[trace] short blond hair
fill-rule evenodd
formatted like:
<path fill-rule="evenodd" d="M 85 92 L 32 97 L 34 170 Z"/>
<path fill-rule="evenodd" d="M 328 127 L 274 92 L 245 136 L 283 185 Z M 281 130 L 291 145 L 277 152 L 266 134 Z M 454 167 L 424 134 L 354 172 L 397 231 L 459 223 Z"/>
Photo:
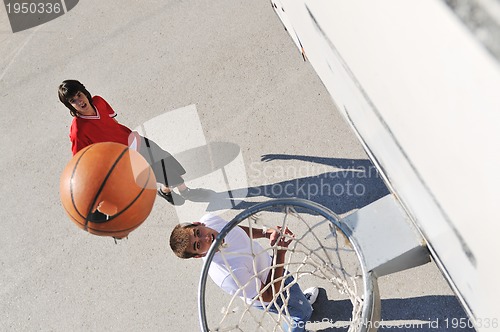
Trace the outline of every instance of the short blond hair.
<path fill-rule="evenodd" d="M 171 233 L 170 238 L 170 246 L 175 255 L 179 257 L 185 259 L 192 258 L 197 254 L 187 251 L 190 247 L 190 235 L 192 232 L 192 228 L 197 226 L 191 223 L 183 223 L 175 226 Z"/>

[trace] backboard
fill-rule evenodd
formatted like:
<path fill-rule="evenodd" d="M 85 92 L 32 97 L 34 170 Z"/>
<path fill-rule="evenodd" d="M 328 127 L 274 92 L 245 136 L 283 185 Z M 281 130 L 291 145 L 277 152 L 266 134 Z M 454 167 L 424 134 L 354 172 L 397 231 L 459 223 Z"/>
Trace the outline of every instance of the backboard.
<path fill-rule="evenodd" d="M 500 245 L 495 239 L 500 227 L 494 218 L 500 180 L 498 172 L 500 161 L 497 153 L 500 140 L 500 94 L 500 70 L 498 58 L 490 44 L 484 43 L 444 1 L 386 1 L 382 2 L 358 1 L 328 1 L 309 0 L 301 1 L 273 1 L 274 7 L 296 44 L 298 39 L 308 59 L 329 91 L 338 109 L 349 123 L 401 205 L 423 235 L 434 258 L 479 331 L 484 330 L 481 321 L 497 319 L 494 305 L 500 295 L 500 288 L 496 279 L 500 269 L 494 262 Z M 493 23 L 483 30 L 495 25 L 494 13 L 499 11 L 498 1 L 476 1 L 476 6 L 482 6 L 486 16 L 490 15 Z"/>

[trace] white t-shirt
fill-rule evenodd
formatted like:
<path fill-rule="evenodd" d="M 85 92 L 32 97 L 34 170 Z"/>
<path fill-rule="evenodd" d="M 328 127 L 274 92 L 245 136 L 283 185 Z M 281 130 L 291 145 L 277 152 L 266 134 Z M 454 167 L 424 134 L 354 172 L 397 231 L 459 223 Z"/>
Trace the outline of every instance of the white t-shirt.
<path fill-rule="evenodd" d="M 241 297 L 249 302 L 258 295 L 262 285 L 266 283 L 272 260 L 271 256 L 265 251 L 259 243 L 250 239 L 243 229 L 237 226 L 224 237 L 225 244 L 213 257 L 209 270 L 209 275 L 214 282 L 222 289 L 229 294 L 233 295 L 238 292 L 237 296 Z M 220 232 L 227 222 L 218 216 L 207 214 L 199 221 L 206 226 Z M 254 266 L 254 258 L 255 260 L 255 269 Z"/>

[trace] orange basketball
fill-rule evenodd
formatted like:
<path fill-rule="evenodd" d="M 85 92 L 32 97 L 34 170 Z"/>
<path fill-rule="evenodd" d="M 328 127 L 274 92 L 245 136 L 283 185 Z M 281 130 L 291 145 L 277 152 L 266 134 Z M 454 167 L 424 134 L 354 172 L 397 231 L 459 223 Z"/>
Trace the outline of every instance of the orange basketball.
<path fill-rule="evenodd" d="M 79 151 L 69 162 L 61 175 L 60 184 L 60 190 L 61 202 L 70 218 L 76 225 L 92 234 L 120 238 L 126 237 L 129 233 L 138 227 L 150 214 L 156 195 L 156 180 L 154 174 L 146 160 L 137 152 L 120 143 L 107 142 L 93 144 Z"/>

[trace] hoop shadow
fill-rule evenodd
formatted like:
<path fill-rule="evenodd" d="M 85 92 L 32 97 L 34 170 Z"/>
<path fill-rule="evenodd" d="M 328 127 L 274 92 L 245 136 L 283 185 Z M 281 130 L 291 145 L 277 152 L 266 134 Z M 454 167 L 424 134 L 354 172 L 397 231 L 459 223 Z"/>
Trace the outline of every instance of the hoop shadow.
<path fill-rule="evenodd" d="M 467 316 L 456 297 L 452 296 L 441 296 L 435 295 L 401 299 L 383 299 L 381 302 L 381 322 L 378 331 L 383 332 L 396 330 L 410 332 L 454 331 L 458 328 L 452 324 L 452 319 L 460 321 L 460 318 L 464 318 L 467 322 Z M 323 328 L 315 331 L 320 332 L 347 331 L 349 327 L 337 326 L 332 326 L 336 322 L 349 322 L 351 318 L 352 303 L 348 300 L 328 300 L 324 289 L 320 289 L 320 292 L 317 301 L 314 306 L 315 309 L 311 318 L 311 322 L 328 322 L 329 327 Z M 467 327 L 459 330 L 469 332 L 475 332 L 475 328 Z"/>

